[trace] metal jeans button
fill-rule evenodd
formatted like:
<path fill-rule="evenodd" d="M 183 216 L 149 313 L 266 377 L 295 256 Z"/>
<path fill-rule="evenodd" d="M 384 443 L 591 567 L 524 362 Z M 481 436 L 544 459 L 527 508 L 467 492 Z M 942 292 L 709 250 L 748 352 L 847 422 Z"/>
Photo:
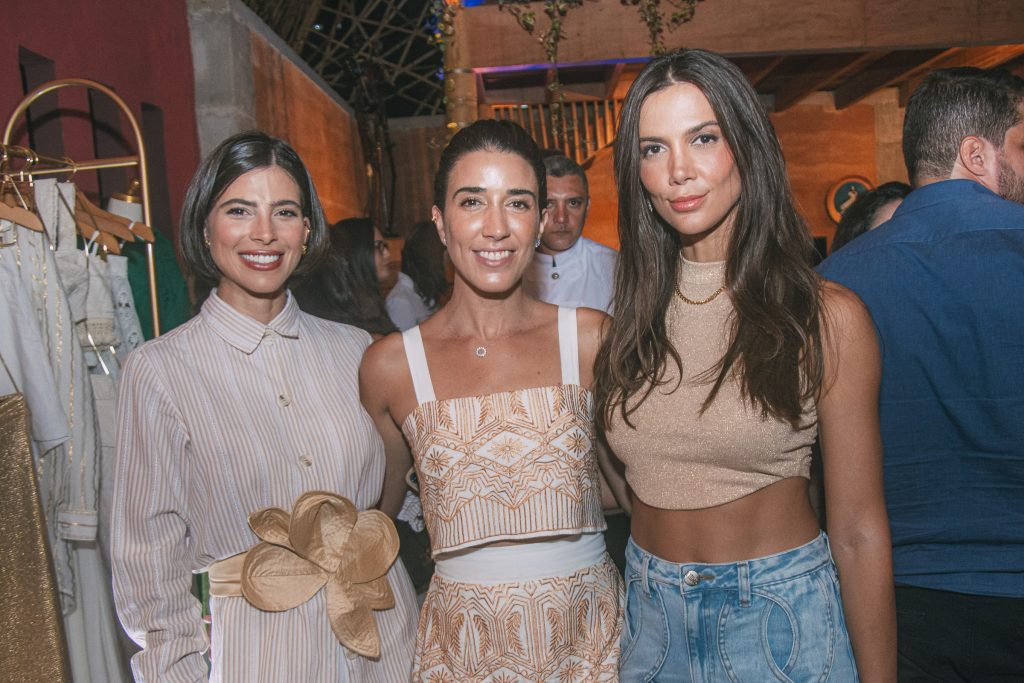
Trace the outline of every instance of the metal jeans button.
<path fill-rule="evenodd" d="M 698 585 L 702 577 L 694 570 L 690 570 L 685 573 L 683 579 L 685 584 L 692 587 Z"/>

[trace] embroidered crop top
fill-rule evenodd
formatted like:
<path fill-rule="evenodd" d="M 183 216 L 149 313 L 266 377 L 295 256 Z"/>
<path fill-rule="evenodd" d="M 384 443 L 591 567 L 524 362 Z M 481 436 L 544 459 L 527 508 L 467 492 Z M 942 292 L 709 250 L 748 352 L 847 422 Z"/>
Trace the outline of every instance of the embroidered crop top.
<path fill-rule="evenodd" d="M 518 540 L 601 531 L 604 527 L 597 462 L 594 451 L 593 398 L 590 391 L 580 386 L 577 333 L 575 309 L 559 308 L 558 321 L 562 380 L 561 384 L 440 400 L 435 399 L 418 325 L 402 334 L 418 405 L 401 425 L 416 464 L 424 517 L 434 556 L 501 540 Z"/>
<path fill-rule="evenodd" d="M 811 448 L 816 436 L 817 418 L 813 400 L 806 403 L 801 428 L 795 429 L 787 422 L 762 416 L 759 410 L 743 399 L 739 382 L 735 378 L 727 380 L 703 415 L 698 414 L 713 384 L 696 379 L 718 362 L 726 350 L 733 308 L 730 298 L 724 294 L 703 305 L 690 305 L 674 295 L 667 311 L 667 332 L 682 361 L 683 381 L 676 389 L 678 371 L 669 358 L 665 375 L 667 383 L 656 388 L 630 417 L 633 427 L 625 424 L 618 409 L 612 418 L 606 441 L 626 467 L 626 477 L 635 494 L 647 504 L 664 509 L 701 509 L 733 501 L 789 476 L 809 477 Z M 698 263 L 682 260 L 679 289 L 694 302 L 705 299 L 724 283 L 725 263 Z"/>

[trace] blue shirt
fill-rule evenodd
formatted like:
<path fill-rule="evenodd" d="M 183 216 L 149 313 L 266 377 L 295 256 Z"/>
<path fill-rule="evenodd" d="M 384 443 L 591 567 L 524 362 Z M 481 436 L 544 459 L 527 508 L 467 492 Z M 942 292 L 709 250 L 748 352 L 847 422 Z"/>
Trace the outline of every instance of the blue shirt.
<path fill-rule="evenodd" d="M 1024 206 L 1002 199 L 977 182 L 949 179 L 912 191 L 890 221 L 851 242 L 819 265 L 821 274 L 854 290 L 870 310 L 881 345 L 883 364 L 880 404 L 886 496 L 894 547 L 894 568 L 896 583 L 970 594 L 1024 598 Z"/>

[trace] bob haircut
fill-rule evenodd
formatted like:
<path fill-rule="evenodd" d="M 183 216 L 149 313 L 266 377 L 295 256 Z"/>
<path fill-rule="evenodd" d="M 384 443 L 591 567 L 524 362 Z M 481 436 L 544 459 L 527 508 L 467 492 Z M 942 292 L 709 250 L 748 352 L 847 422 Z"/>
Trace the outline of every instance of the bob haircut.
<path fill-rule="evenodd" d="M 820 282 L 810 265 L 814 250 L 812 237 L 795 208 L 780 143 L 755 91 L 738 68 L 719 54 L 688 48 L 653 59 L 639 74 L 626 96 L 615 146 L 615 173 L 619 192 L 618 219 L 620 246 L 613 303 L 616 313 L 595 363 L 596 418 L 606 428 L 614 410 L 619 407 L 625 422 L 656 386 L 663 383 L 669 357 L 682 370 L 682 360 L 667 335 L 666 316 L 680 266 L 681 237 L 654 212 L 641 180 L 640 121 L 643 102 L 652 94 L 681 83 L 695 85 L 708 100 L 739 172 L 741 189 L 726 255 L 725 285 L 735 310 L 726 353 L 702 378 L 712 385 L 703 408 L 710 406 L 722 384 L 736 372 L 744 397 L 765 414 L 796 424 L 802 419 L 804 402 L 813 397 L 823 377 L 819 318 Z"/>
<path fill-rule="evenodd" d="M 546 171 L 541 152 L 536 143 L 522 127 L 512 121 L 483 119 L 475 122 L 457 132 L 442 153 L 434 182 L 434 204 L 443 212 L 445 205 L 449 177 L 455 165 L 463 156 L 477 151 L 500 152 L 515 154 L 523 158 L 531 167 L 537 179 L 538 190 L 537 203 L 538 212 L 546 205 Z"/>
<path fill-rule="evenodd" d="M 275 166 L 285 171 L 296 183 L 300 191 L 302 216 L 309 220 L 309 235 L 306 252 L 292 275 L 300 276 L 310 271 L 323 258 L 328 246 L 327 226 L 321 204 L 309 173 L 301 159 L 292 147 L 285 141 L 254 130 L 233 135 L 219 144 L 200 165 L 188 186 L 180 221 L 179 238 L 182 257 L 188 269 L 199 278 L 216 284 L 223 276 L 206 245 L 205 233 L 209 216 L 216 202 L 231 183 L 250 171 Z"/>

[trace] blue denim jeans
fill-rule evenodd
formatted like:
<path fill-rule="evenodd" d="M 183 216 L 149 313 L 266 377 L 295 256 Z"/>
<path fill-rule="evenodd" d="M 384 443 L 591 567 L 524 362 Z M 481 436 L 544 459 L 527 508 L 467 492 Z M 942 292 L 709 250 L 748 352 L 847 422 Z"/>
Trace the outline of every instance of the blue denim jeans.
<path fill-rule="evenodd" d="M 666 561 L 641 549 L 630 539 L 626 552 L 626 614 L 621 643 L 620 680 L 624 683 L 646 682 L 673 683 L 679 682 L 712 683 L 722 682 L 763 683 L 773 681 L 849 683 L 859 681 L 843 613 L 836 570 L 824 532 L 808 544 L 771 556 L 727 564 L 680 564 Z"/>

